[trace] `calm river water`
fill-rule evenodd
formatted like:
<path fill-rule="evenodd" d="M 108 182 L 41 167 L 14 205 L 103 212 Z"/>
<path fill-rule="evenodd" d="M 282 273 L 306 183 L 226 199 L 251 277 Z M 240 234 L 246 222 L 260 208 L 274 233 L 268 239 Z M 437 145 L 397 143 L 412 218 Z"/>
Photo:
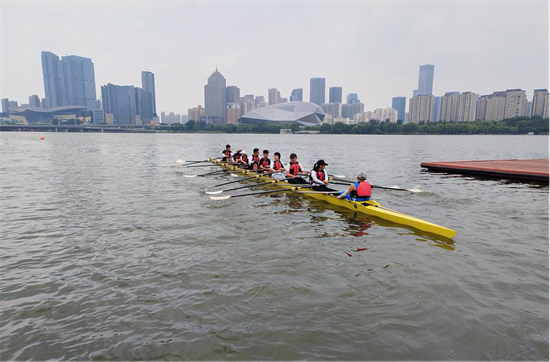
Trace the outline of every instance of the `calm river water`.
<path fill-rule="evenodd" d="M 538 360 L 548 360 L 549 296 L 549 190 L 547 186 L 424 172 L 420 167 L 422 161 L 438 161 L 548 157 L 548 136 L 393 136 L 166 134 L 0 133 L 0 218 L 0 360 Z M 452 242 L 294 195 L 274 194 L 215 201 L 203 193 L 204 188 L 234 177 L 186 178 L 175 172 L 176 159 L 199 160 L 220 154 L 226 143 L 251 151 L 255 147 L 281 152 L 285 162 L 292 151 L 306 167 L 321 157 L 329 164 L 326 171 L 352 176 L 359 170 L 366 170 L 372 184 L 423 189 L 423 194 L 376 190 L 373 198 L 386 206 L 454 229 L 458 232 Z M 208 172 L 214 168 L 189 168 L 188 174 Z"/>

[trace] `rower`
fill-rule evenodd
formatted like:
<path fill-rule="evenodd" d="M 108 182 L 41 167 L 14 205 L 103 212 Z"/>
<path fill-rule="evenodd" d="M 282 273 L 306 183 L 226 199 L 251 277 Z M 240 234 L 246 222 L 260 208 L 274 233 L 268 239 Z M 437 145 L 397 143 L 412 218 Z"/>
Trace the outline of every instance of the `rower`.
<path fill-rule="evenodd" d="M 231 147 L 228 143 L 228 145 L 226 145 L 226 149 L 223 151 L 222 152 L 223 158 L 222 156 L 222 161 L 225 162 L 230 162 L 231 160 Z"/>
<path fill-rule="evenodd" d="M 267 173 L 267 172 L 271 166 L 271 160 L 268 158 L 269 152 L 268 150 L 264 150 L 263 153 L 263 158 L 260 159 L 259 164 L 259 169 L 265 173 Z"/>
<path fill-rule="evenodd" d="M 307 184 L 308 182 L 302 176 L 308 174 L 302 170 L 304 169 L 301 164 L 297 162 L 297 156 L 294 152 L 290 156 L 290 162 L 286 168 L 286 176 L 288 180 L 288 183 L 293 184 Z"/>
<path fill-rule="evenodd" d="M 270 170 L 272 173 L 271 177 L 276 180 L 285 180 L 286 176 L 284 164 L 280 161 L 280 154 L 279 152 L 275 152 L 273 158 L 274 156 L 274 160 L 270 168 Z"/>
<path fill-rule="evenodd" d="M 357 174 L 357 182 L 351 184 L 347 190 L 342 192 L 337 198 L 342 199 L 346 199 L 356 201 L 369 201 L 371 197 L 371 191 L 372 187 L 366 180 L 367 176 L 366 172 L 362 171 Z"/>
<path fill-rule="evenodd" d="M 241 154 L 241 152 L 244 150 L 241 148 L 240 147 L 234 155 L 233 153 L 232 159 L 232 163 L 236 164 L 240 164 Z"/>
<path fill-rule="evenodd" d="M 258 169 L 260 160 L 259 151 L 259 149 L 258 148 L 254 148 L 252 158 L 251 156 L 251 161 L 250 165 L 252 166 L 251 169 L 256 170 Z"/>
<path fill-rule="evenodd" d="M 244 151 L 241 151 L 241 155 L 240 164 L 244 166 L 245 166 L 246 169 L 250 168 L 250 161 L 247 155 L 246 151 L 242 150 Z"/>
<path fill-rule="evenodd" d="M 316 191 L 322 191 L 327 192 L 334 191 L 337 193 L 334 195 L 338 195 L 337 191 L 333 189 L 328 188 L 327 186 L 329 182 L 328 173 L 324 170 L 327 165 L 324 160 L 321 159 L 315 163 L 311 172 L 310 177 L 311 177 L 312 189 Z"/>

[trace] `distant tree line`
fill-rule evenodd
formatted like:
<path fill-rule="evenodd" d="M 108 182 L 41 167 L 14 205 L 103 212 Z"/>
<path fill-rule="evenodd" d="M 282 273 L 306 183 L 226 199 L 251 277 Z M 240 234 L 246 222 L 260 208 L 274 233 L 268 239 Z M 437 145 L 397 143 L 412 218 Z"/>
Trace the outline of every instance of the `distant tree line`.
<path fill-rule="evenodd" d="M 438 122 L 434 123 L 422 121 L 418 123 L 404 123 L 400 121 L 392 124 L 389 120 L 383 121 L 373 120 L 352 125 L 339 122 L 332 125 L 328 124 L 323 124 L 319 126 L 305 127 L 308 131 L 318 131 L 325 134 L 527 134 L 531 133 L 538 134 L 549 134 L 549 118 L 534 117 L 517 117 L 496 121 L 478 120 L 471 122 Z M 208 132 L 231 133 L 279 133 L 282 128 L 291 128 L 295 133 L 301 129 L 296 122 L 290 126 L 273 123 L 255 124 L 241 124 L 237 125 L 229 124 L 209 124 L 202 122 L 189 121 L 185 124 L 176 123 L 171 125 L 171 132 Z"/>

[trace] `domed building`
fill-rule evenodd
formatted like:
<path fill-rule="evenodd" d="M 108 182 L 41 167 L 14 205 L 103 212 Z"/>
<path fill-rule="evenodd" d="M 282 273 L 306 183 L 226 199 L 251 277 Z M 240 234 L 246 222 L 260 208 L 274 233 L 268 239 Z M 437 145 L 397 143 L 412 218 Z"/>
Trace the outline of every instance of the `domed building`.
<path fill-rule="evenodd" d="M 265 123 L 270 122 L 288 125 L 290 125 L 295 122 L 303 126 L 313 126 L 320 125 L 325 115 L 325 114 L 321 107 L 314 103 L 294 101 L 292 102 L 280 103 L 250 111 L 242 116 L 239 120 L 240 123 Z"/>

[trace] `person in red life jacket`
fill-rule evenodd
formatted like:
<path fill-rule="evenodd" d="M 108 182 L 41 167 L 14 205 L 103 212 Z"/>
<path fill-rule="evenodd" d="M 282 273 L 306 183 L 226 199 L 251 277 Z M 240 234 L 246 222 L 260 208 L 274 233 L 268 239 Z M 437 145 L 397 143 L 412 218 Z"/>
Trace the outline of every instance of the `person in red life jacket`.
<path fill-rule="evenodd" d="M 273 158 L 274 156 L 274 160 L 269 169 L 272 173 L 271 177 L 276 180 L 284 180 L 286 179 L 285 166 L 281 160 L 280 159 L 280 154 L 279 152 L 275 152 Z"/>
<path fill-rule="evenodd" d="M 259 150 L 258 148 L 254 148 L 252 157 L 251 157 L 250 161 L 250 165 L 249 169 L 256 170 L 259 168 L 259 163 L 261 158 L 260 158 L 259 154 Z"/>
<path fill-rule="evenodd" d="M 228 145 L 226 145 L 226 149 L 223 151 L 222 152 L 223 157 L 222 158 L 222 162 L 230 162 L 231 160 L 231 147 L 228 143 Z"/>
<path fill-rule="evenodd" d="M 241 148 L 239 148 L 235 154 L 234 153 L 231 159 L 232 159 L 232 163 L 236 164 L 240 164 L 241 154 L 241 153 L 243 149 Z"/>
<path fill-rule="evenodd" d="M 246 151 L 242 150 L 244 151 L 241 151 L 241 155 L 240 164 L 242 166 L 246 169 L 248 169 L 250 164 L 250 161 L 247 155 Z"/>
<path fill-rule="evenodd" d="M 311 179 L 312 189 L 316 191 L 322 191 L 327 192 L 334 191 L 337 193 L 334 195 L 339 195 L 338 191 L 327 187 L 329 178 L 325 168 L 327 165 L 324 160 L 318 160 L 313 167 L 313 169 L 310 174 Z"/>
<path fill-rule="evenodd" d="M 286 170 L 286 176 L 288 180 L 288 183 L 293 184 L 307 184 L 308 182 L 302 176 L 308 174 L 302 170 L 304 170 L 301 164 L 297 162 L 297 156 L 294 152 L 290 156 L 290 161 L 285 168 Z"/>
<path fill-rule="evenodd" d="M 348 189 L 340 194 L 337 198 L 341 199 L 345 199 L 357 201 L 369 201 L 371 197 L 371 191 L 372 187 L 366 180 L 367 176 L 366 172 L 362 171 L 357 174 L 357 182 L 351 184 Z"/>
<path fill-rule="evenodd" d="M 269 170 L 271 166 L 271 160 L 268 158 L 269 152 L 268 150 L 264 150 L 263 153 L 263 158 L 261 158 L 258 165 L 259 166 L 258 168 L 265 173 L 267 173 Z"/>

